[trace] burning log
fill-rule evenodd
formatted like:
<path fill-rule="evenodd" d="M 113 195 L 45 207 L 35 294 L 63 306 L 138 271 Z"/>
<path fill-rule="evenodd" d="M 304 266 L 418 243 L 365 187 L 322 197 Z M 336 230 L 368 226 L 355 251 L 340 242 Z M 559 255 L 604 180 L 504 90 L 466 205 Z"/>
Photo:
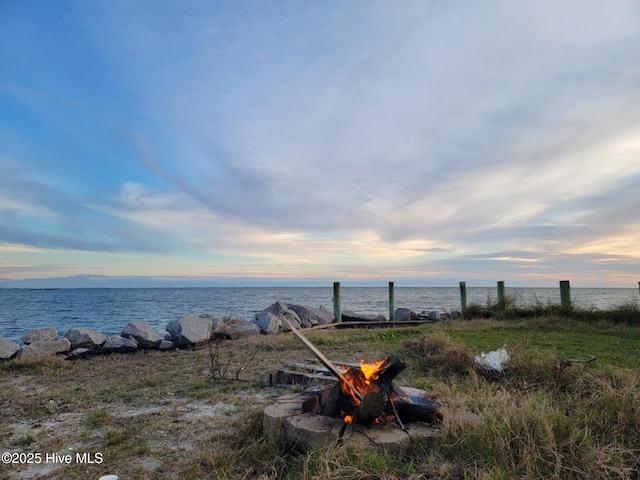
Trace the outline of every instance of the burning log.
<path fill-rule="evenodd" d="M 379 374 L 376 382 L 380 387 L 381 390 L 392 390 L 392 382 L 400 373 L 406 369 L 406 365 L 399 357 L 393 356 L 384 357 L 386 361 L 382 370 Z"/>

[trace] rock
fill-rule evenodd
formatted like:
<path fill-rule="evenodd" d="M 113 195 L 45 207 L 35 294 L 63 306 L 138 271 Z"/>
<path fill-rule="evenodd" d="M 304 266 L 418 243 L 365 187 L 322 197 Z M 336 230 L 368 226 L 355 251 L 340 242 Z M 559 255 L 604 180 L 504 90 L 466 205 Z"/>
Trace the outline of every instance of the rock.
<path fill-rule="evenodd" d="M 279 317 L 272 313 L 265 311 L 263 311 L 256 314 L 254 319 L 254 323 L 258 326 L 263 333 L 270 334 L 278 333 L 282 327 L 282 323 Z"/>
<path fill-rule="evenodd" d="M 226 331 L 225 320 L 212 314 L 206 313 L 200 315 L 200 317 L 210 319 L 212 322 L 212 337 L 219 339 L 229 339 L 231 338 Z"/>
<path fill-rule="evenodd" d="M 441 319 L 440 313 L 437 311 L 430 311 L 428 314 L 429 319 L 436 321 L 440 321 Z"/>
<path fill-rule="evenodd" d="M 7 360 L 13 357 L 16 353 L 20 351 L 21 347 L 16 343 L 4 338 L 0 338 L 0 359 Z"/>
<path fill-rule="evenodd" d="M 327 323 L 331 323 L 336 321 L 336 317 L 334 316 L 334 312 L 323 305 L 321 305 L 318 310 L 318 311 L 321 315 L 327 319 Z"/>
<path fill-rule="evenodd" d="M 224 322 L 220 319 L 209 314 L 205 314 L 200 316 L 184 316 L 167 324 L 166 329 L 169 332 L 171 340 L 176 347 L 200 343 L 208 341 L 212 334 L 219 330 L 224 326 Z"/>
<path fill-rule="evenodd" d="M 288 311 L 289 309 L 288 305 L 284 302 L 279 300 L 273 304 L 263 310 L 264 311 L 271 313 L 277 316 L 281 315 L 283 313 Z"/>
<path fill-rule="evenodd" d="M 160 343 L 157 348 L 160 350 L 165 351 L 174 349 L 176 347 L 174 343 L 172 341 L 165 339 L 163 339 Z"/>
<path fill-rule="evenodd" d="M 54 328 L 44 328 L 40 329 L 34 330 L 24 335 L 21 339 L 23 343 L 28 344 L 32 343 L 36 341 L 54 341 L 58 339 L 58 331 Z"/>
<path fill-rule="evenodd" d="M 306 328 L 318 325 L 324 325 L 330 323 L 335 319 L 332 313 L 325 309 L 315 309 L 311 307 L 303 305 L 287 304 L 290 311 L 294 311 L 297 315 L 300 321 L 302 327 Z"/>
<path fill-rule="evenodd" d="M 374 322 L 376 321 L 383 322 L 388 320 L 383 315 L 369 314 L 360 314 L 350 310 L 346 310 L 342 312 L 342 321 L 347 322 Z"/>
<path fill-rule="evenodd" d="M 295 311 L 289 308 L 287 304 L 282 301 L 278 301 L 262 311 L 277 316 L 281 322 L 282 331 L 290 331 L 289 323 L 295 328 L 311 327 L 310 323 L 304 324 Z M 261 321 L 267 322 L 267 320 L 263 320 Z M 278 332 L 270 332 L 274 334 Z"/>
<path fill-rule="evenodd" d="M 409 309 L 405 308 L 396 308 L 395 313 L 395 320 L 398 321 L 409 321 L 416 320 L 418 319 L 418 315 L 416 313 Z"/>
<path fill-rule="evenodd" d="M 89 328 L 79 328 L 75 329 L 70 329 L 65 333 L 64 338 L 67 338 L 71 343 L 71 349 L 85 348 L 90 349 L 94 349 L 103 345 L 106 339 L 106 335 Z"/>
<path fill-rule="evenodd" d="M 142 348 L 156 348 L 159 346 L 163 339 L 162 335 L 156 330 L 143 321 L 132 321 L 123 329 L 122 334 L 123 337 L 135 339 Z"/>
<path fill-rule="evenodd" d="M 56 341 L 41 341 L 33 342 L 21 349 L 18 358 L 23 359 L 32 359 L 62 353 L 67 353 L 71 348 L 71 343 L 68 339 L 64 338 Z"/>
<path fill-rule="evenodd" d="M 277 317 L 280 318 L 283 331 L 291 331 L 291 326 L 297 329 L 303 328 L 302 322 L 301 322 L 296 313 L 292 310 L 285 312 Z"/>
<path fill-rule="evenodd" d="M 102 347 L 104 351 L 105 350 L 111 352 L 118 352 L 120 353 L 137 351 L 138 347 L 138 343 L 133 339 L 120 336 L 112 336 L 107 338 Z"/>
<path fill-rule="evenodd" d="M 291 417 L 303 413 L 303 405 L 307 402 L 314 402 L 313 394 L 295 393 L 293 394 L 286 394 L 280 397 L 277 402 L 266 407 L 263 414 L 263 432 L 269 439 L 275 442 L 284 440 L 285 432 L 286 420 Z M 315 401 L 317 406 L 317 399 Z"/>
<path fill-rule="evenodd" d="M 67 354 L 66 359 L 71 360 L 72 360 L 88 356 L 87 354 L 94 353 L 96 351 L 88 348 L 77 348 L 72 350 Z"/>
<path fill-rule="evenodd" d="M 232 339 L 235 339 L 259 335 L 261 331 L 259 326 L 254 323 L 238 317 L 230 317 L 224 321 L 225 323 L 223 332 Z"/>

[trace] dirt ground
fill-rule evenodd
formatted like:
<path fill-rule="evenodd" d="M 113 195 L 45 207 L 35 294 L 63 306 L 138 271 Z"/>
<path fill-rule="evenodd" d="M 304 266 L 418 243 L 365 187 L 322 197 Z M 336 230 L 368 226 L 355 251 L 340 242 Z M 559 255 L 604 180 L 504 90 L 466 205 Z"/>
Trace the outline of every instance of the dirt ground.
<path fill-rule="evenodd" d="M 5 363 L 0 371 L 0 433 L 3 462 L 0 466 L 0 479 L 95 479 L 108 474 L 118 474 L 121 479 L 182 478 L 198 456 L 216 446 L 216 442 L 233 432 L 235 422 L 245 413 L 262 409 L 285 391 L 269 385 L 269 374 L 292 362 L 309 361 L 313 356 L 291 335 L 282 335 L 221 342 L 212 348 L 185 349 L 167 352 L 144 351 L 133 354 L 115 354 L 72 361 L 51 358 L 43 361 Z M 313 339 L 320 344 L 327 355 L 347 361 L 376 359 L 385 352 L 368 351 L 366 342 L 357 334 L 330 331 L 314 332 Z"/>

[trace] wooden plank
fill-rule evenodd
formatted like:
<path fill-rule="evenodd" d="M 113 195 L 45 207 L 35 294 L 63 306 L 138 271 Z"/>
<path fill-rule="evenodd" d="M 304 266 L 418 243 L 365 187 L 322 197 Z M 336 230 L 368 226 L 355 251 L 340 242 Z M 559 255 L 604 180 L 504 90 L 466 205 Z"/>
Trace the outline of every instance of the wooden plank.
<path fill-rule="evenodd" d="M 339 329 L 352 328 L 393 328 L 397 327 L 420 326 L 420 325 L 437 323 L 437 321 L 429 319 L 430 320 L 420 320 L 398 321 L 393 322 L 387 321 L 373 321 L 351 322 L 344 322 L 333 327 Z"/>
<path fill-rule="evenodd" d="M 353 391 L 355 396 L 361 401 L 363 397 L 360 393 L 334 364 L 319 350 L 296 328 L 283 316 L 283 320 L 286 321 L 294 334 L 305 346 L 332 374 Z"/>

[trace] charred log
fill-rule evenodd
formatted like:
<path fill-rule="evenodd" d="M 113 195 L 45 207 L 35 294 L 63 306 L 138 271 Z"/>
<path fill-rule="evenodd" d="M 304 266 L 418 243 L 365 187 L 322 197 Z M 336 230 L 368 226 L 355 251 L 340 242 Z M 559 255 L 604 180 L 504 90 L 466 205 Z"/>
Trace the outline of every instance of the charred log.
<path fill-rule="evenodd" d="M 439 423 L 442 419 L 442 415 L 439 410 L 440 404 L 422 395 L 412 394 L 417 390 L 407 387 L 394 387 L 394 405 L 400 418 L 405 422 L 419 421 L 432 424 Z"/>
<path fill-rule="evenodd" d="M 406 364 L 397 356 L 386 356 L 387 361 L 383 369 L 379 375 L 375 383 L 380 386 L 381 390 L 385 389 L 390 387 L 393 380 L 406 368 Z"/>
<path fill-rule="evenodd" d="M 331 391 L 316 413 L 323 415 L 338 418 L 342 418 L 353 410 L 353 399 L 349 396 L 343 393 L 340 387 L 340 384 L 336 384 L 331 390 Z"/>
<path fill-rule="evenodd" d="M 355 414 L 355 418 L 361 425 L 367 425 L 372 423 L 384 412 L 386 403 L 382 395 L 377 392 L 370 392 L 365 395 L 360 405 L 356 409 Z"/>

